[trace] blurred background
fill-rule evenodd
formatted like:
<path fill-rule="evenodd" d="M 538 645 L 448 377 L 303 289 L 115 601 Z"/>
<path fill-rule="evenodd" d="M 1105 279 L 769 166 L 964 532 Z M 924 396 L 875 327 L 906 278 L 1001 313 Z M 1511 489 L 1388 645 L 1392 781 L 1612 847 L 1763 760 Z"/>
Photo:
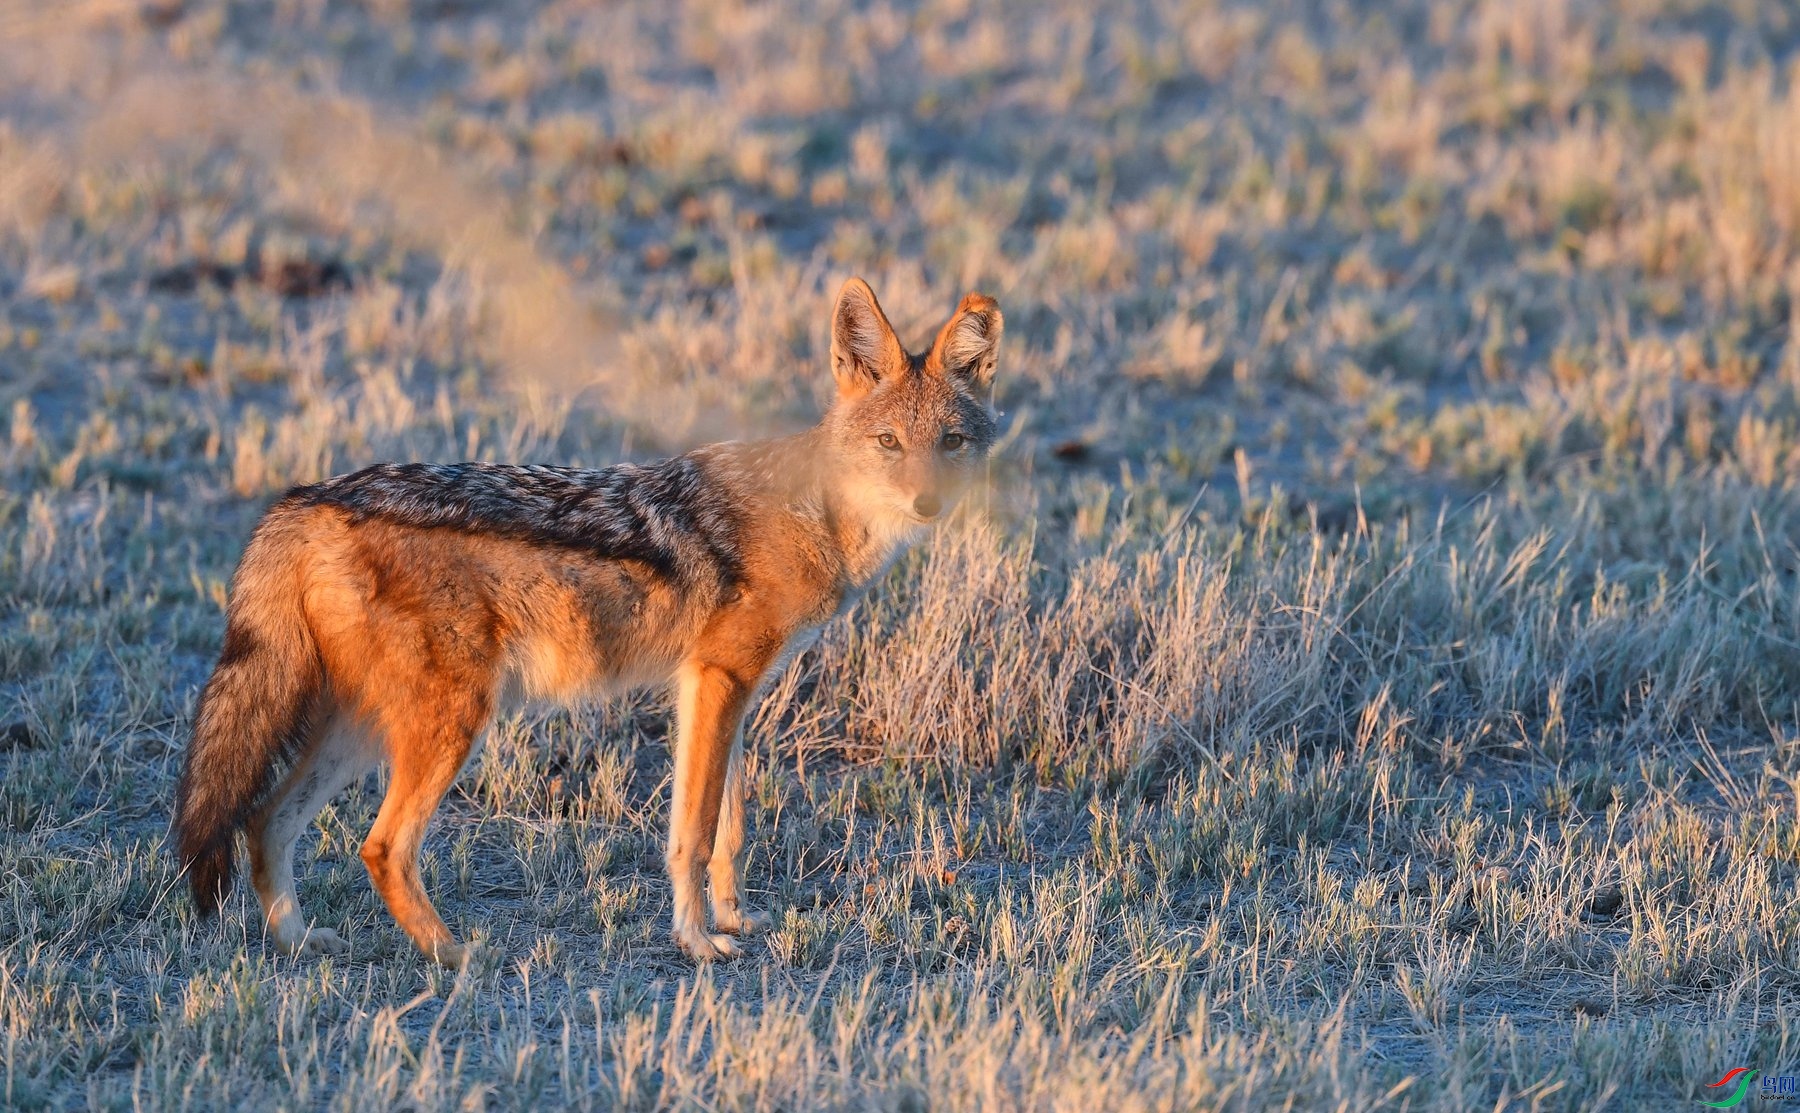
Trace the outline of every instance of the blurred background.
<path fill-rule="evenodd" d="M 1423 504 L 1601 457 L 1729 464 L 1765 482 L 1788 463 L 1800 184 L 1800 99 L 1789 68 L 1800 19 L 1787 3 L 1680 0 L 1354 3 L 553 3 L 87 0 L 0 7 L 0 353 L 17 439 L 40 425 L 62 470 L 109 466 L 94 446 L 179 408 L 168 450 L 128 465 L 157 470 L 200 428 L 219 441 L 238 494 L 272 490 L 395 454 L 499 451 L 484 408 L 531 409 L 502 455 L 672 449 L 709 437 L 807 421 L 824 393 L 822 314 L 843 276 L 865 274 L 911 344 L 972 286 L 1000 297 L 1009 322 L 1002 395 L 1026 460 L 1184 493 L 1210 483 L 1231 497 L 1282 492 L 1341 517 L 1357 483 L 1367 505 Z M 586 431 L 562 439 L 573 404 Z"/>

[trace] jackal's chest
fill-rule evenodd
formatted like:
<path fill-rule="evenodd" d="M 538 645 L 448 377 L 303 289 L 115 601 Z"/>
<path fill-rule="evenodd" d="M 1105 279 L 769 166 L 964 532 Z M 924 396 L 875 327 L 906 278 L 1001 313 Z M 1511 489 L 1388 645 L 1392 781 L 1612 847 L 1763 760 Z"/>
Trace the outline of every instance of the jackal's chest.
<path fill-rule="evenodd" d="M 787 637 L 764 675 L 763 681 L 765 685 L 779 678 L 793 662 L 818 643 L 826 627 L 850 612 L 867 593 L 867 585 L 846 585 L 817 599 L 816 603 Z"/>
<path fill-rule="evenodd" d="M 822 634 L 825 624 L 820 623 L 801 628 L 788 638 L 767 676 L 771 680 L 780 676 L 792 662 L 816 645 Z"/>

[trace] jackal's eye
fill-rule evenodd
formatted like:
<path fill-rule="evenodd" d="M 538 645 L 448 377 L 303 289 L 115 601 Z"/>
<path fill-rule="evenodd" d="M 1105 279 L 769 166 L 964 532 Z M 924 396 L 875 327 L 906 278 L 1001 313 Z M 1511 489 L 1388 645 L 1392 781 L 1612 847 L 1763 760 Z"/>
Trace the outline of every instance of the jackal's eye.
<path fill-rule="evenodd" d="M 963 447 L 967 439 L 961 434 L 952 432 L 945 435 L 940 443 L 945 451 L 956 451 Z"/>
<path fill-rule="evenodd" d="M 890 451 L 895 451 L 899 449 L 900 445 L 897 439 L 893 434 L 884 432 L 877 437 L 878 444 L 884 449 Z"/>

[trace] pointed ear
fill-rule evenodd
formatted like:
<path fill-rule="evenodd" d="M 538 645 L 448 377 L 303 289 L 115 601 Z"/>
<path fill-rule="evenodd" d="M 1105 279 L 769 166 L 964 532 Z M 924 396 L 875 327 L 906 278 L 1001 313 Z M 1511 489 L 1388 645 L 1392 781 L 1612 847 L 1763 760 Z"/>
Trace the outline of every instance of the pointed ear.
<path fill-rule="evenodd" d="M 867 393 L 883 378 L 903 370 L 907 364 L 905 352 L 868 284 L 860 278 L 850 278 L 842 287 L 833 313 L 831 335 L 832 368 L 840 397 L 855 398 Z"/>
<path fill-rule="evenodd" d="M 926 370 L 952 378 L 961 379 L 976 387 L 985 388 L 992 380 L 996 366 L 998 350 L 1003 331 L 1003 317 L 996 300 L 972 291 L 963 298 L 956 313 L 940 330 L 926 363 Z"/>

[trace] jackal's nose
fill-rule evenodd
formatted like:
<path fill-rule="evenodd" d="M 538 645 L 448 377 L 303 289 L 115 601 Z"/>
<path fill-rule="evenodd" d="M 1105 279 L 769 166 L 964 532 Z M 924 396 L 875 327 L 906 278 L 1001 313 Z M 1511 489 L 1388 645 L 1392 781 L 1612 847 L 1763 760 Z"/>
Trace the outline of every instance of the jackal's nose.
<path fill-rule="evenodd" d="M 938 495 L 931 493 L 923 493 L 915 497 L 914 504 L 914 511 L 922 517 L 927 519 L 935 517 L 942 508 L 942 502 Z"/>

